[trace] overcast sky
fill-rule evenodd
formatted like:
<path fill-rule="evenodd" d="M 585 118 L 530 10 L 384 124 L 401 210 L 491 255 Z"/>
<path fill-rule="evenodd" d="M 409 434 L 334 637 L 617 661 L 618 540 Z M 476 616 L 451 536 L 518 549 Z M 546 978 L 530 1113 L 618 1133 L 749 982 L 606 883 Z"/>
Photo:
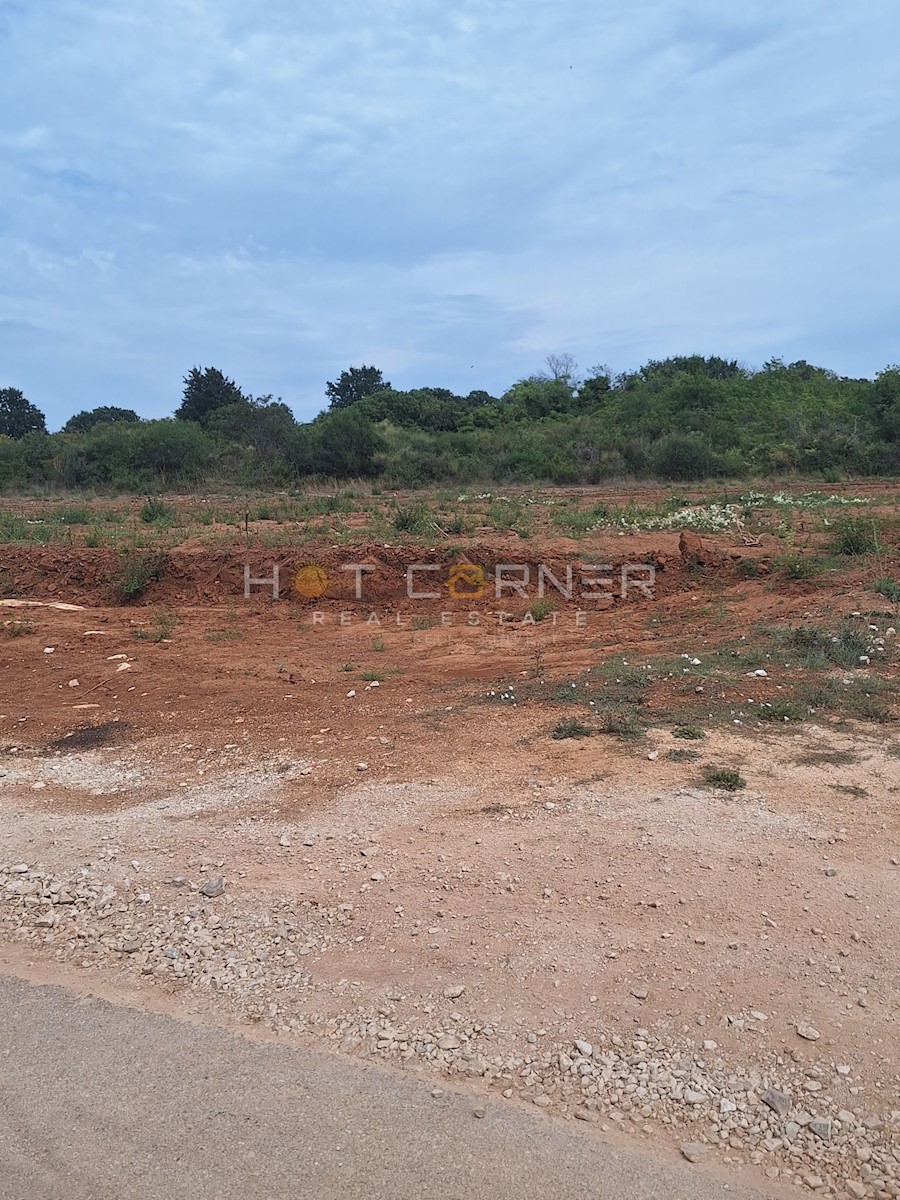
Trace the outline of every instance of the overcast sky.
<path fill-rule="evenodd" d="M 757 366 L 775 354 L 865 376 L 900 358 L 900 11 L 895 0 L 496 0 L 120 0 L 0 0 L 0 386 L 18 386 L 47 413 L 52 428 L 80 408 L 119 403 L 150 417 L 172 413 L 191 365 L 218 366 L 252 394 L 279 394 L 304 418 L 324 406 L 324 384 L 349 364 L 375 363 L 397 387 L 437 385 L 499 393 L 553 352 L 572 352 L 583 369 L 602 361 L 618 371 L 672 353 L 721 353 Z"/>

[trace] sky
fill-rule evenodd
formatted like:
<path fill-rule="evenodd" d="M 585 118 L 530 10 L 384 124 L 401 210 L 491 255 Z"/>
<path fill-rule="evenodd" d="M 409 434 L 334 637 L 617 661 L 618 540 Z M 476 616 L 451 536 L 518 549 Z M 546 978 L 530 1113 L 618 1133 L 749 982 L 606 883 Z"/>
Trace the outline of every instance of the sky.
<path fill-rule="evenodd" d="M 618 372 L 673 353 L 717 353 L 756 366 L 777 355 L 867 377 L 900 357 L 900 19 L 895 0 L 742 0 L 334 0 L 0 0 L 0 386 L 17 386 L 59 427 L 75 410 L 116 403 L 151 418 L 172 414 L 191 366 L 217 366 L 251 394 L 280 396 L 305 420 L 325 406 L 325 385 L 349 365 L 375 364 L 396 387 L 439 386 L 501 394 L 517 379 L 540 370 L 547 354 L 572 353 L 584 372 L 599 362 Z"/>

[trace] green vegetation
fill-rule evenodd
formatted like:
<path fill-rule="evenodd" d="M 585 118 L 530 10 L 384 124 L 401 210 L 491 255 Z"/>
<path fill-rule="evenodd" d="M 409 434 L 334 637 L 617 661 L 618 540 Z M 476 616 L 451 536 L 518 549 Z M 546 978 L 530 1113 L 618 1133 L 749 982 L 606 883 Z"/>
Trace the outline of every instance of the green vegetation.
<path fill-rule="evenodd" d="M 746 781 L 735 769 L 708 767 L 703 774 L 703 780 L 707 785 L 733 792 L 746 787 Z"/>
<path fill-rule="evenodd" d="M 228 483 L 243 487 L 285 487 L 304 478 L 379 478 L 387 488 L 417 488 L 442 480 L 457 487 L 480 480 L 589 484 L 628 476 L 683 481 L 799 473 L 834 481 L 844 475 L 886 475 L 900 471 L 900 367 L 888 366 L 873 379 L 843 377 L 803 361 L 787 364 L 775 358 L 756 371 L 724 358 L 694 355 L 655 360 L 616 376 L 599 367 L 581 378 L 567 356 L 550 356 L 545 370 L 515 382 L 499 398 L 479 390 L 460 396 L 440 386 L 395 390 L 375 366 L 351 367 L 325 388 L 326 410 L 307 423 L 298 423 L 288 405 L 272 396 L 253 397 L 216 368 L 191 368 L 174 418 L 143 421 L 132 410 L 106 405 L 72 417 L 59 433 L 47 434 L 43 415 L 16 388 L 0 388 L 0 488 L 81 489 L 143 493 Z M 879 546 L 878 530 L 868 519 L 854 519 L 833 529 L 833 553 L 859 555 Z M 577 509 L 560 514 L 559 527 L 582 535 L 607 514 Z M 529 536 L 527 512 L 496 512 L 496 525 Z M 466 523 L 451 513 L 460 533 Z"/>
<path fill-rule="evenodd" d="M 856 513 L 842 518 L 835 525 L 830 538 L 830 547 L 833 553 L 852 556 L 877 553 L 879 549 L 879 531 L 878 522 L 873 518 Z"/>
<path fill-rule="evenodd" d="M 165 556 L 159 552 L 142 550 L 135 547 L 127 547 L 120 551 L 118 565 L 112 581 L 118 598 L 124 603 L 137 598 L 142 595 L 150 583 L 163 577 L 165 566 Z"/>
<path fill-rule="evenodd" d="M 567 718 L 557 723 L 552 730 L 552 736 L 555 740 L 578 739 L 592 736 L 593 730 L 586 724 L 577 718 Z"/>
<path fill-rule="evenodd" d="M 900 583 L 888 578 L 879 578 L 874 585 L 874 590 L 888 599 L 894 604 L 900 603 Z"/>

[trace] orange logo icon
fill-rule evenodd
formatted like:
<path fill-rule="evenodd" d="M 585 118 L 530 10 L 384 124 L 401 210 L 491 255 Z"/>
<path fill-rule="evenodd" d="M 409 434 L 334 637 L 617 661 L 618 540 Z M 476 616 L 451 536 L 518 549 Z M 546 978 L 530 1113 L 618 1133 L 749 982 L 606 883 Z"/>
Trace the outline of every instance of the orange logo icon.
<path fill-rule="evenodd" d="M 328 584 L 328 576 L 322 568 L 312 565 L 308 565 L 301 568 L 296 574 L 293 585 L 294 592 L 299 596 L 306 599 L 315 599 L 324 593 Z"/>
<path fill-rule="evenodd" d="M 477 598 L 482 596 L 485 585 L 484 571 L 481 567 L 470 563 L 458 563 L 450 568 L 448 587 L 449 593 L 452 598 Z"/>

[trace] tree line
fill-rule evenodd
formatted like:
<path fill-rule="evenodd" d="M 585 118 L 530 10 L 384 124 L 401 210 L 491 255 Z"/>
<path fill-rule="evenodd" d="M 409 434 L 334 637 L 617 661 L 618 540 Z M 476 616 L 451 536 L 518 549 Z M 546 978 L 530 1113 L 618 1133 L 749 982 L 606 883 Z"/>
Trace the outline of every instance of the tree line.
<path fill-rule="evenodd" d="M 181 402 L 171 418 L 144 421 L 131 409 L 107 405 L 73 415 L 59 433 L 48 434 L 44 414 L 15 387 L 0 388 L 0 489 L 44 487 L 130 491 L 187 488 L 225 483 L 251 487 L 287 486 L 304 477 L 338 478 L 380 477 L 388 487 L 416 487 L 438 482 L 462 484 L 479 480 L 588 484 L 625 476 L 678 480 L 799 473 L 833 479 L 846 475 L 896 474 L 900 469 L 900 366 L 889 366 L 872 378 L 849 378 L 807 363 L 773 359 L 757 370 L 717 356 L 679 356 L 650 361 L 634 371 L 614 375 L 600 365 L 582 375 L 570 355 L 550 355 L 544 369 L 517 381 L 499 398 L 477 389 L 463 396 L 437 386 L 398 391 L 375 366 L 350 367 L 325 386 L 326 409 L 310 422 L 297 422 L 288 404 L 269 395 L 254 397 L 215 367 L 195 367 L 185 376 Z"/>

